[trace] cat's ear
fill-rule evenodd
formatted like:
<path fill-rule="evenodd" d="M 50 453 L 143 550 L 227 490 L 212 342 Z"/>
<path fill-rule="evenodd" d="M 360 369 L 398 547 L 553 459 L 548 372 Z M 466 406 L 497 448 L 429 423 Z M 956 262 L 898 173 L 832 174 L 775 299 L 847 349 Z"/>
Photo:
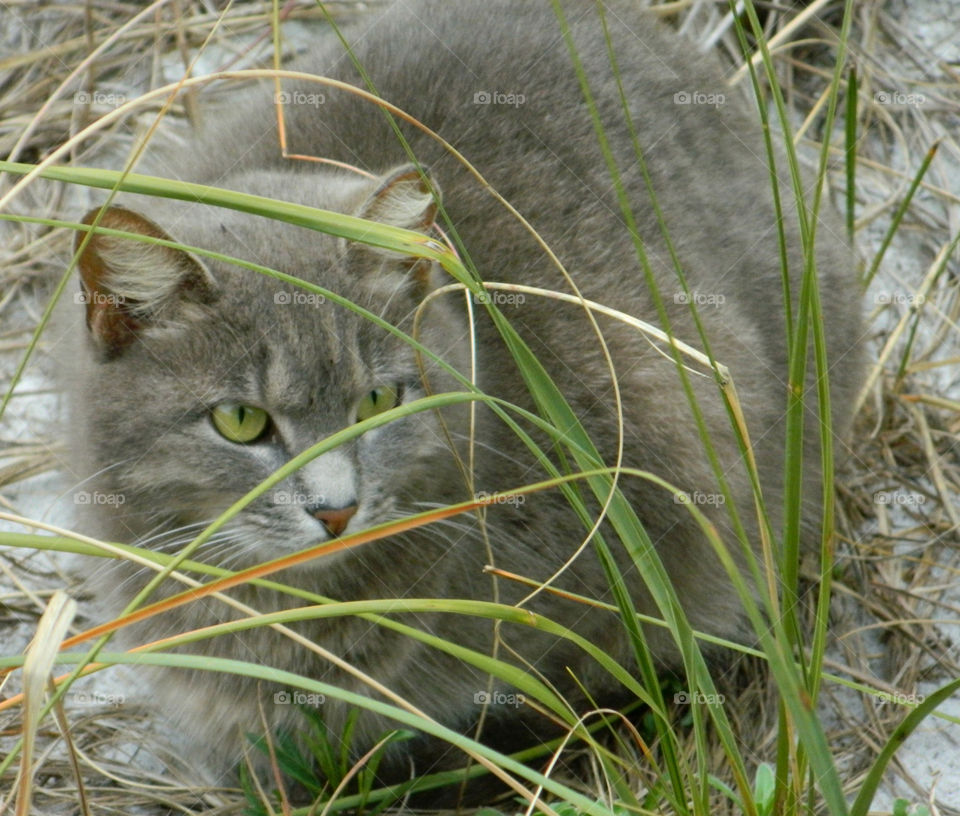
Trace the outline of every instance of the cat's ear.
<path fill-rule="evenodd" d="M 426 167 L 407 164 L 394 169 L 380 178 L 375 188 L 355 214 L 360 217 L 381 223 L 425 233 L 434 224 L 440 198 L 439 187 Z M 404 255 L 380 248 L 357 244 L 362 250 L 396 260 L 393 266 L 396 276 L 384 274 L 385 269 L 381 267 L 377 283 L 381 287 L 390 287 L 390 280 L 401 289 L 405 288 L 421 297 L 434 286 L 434 264 L 428 260 Z"/>
<path fill-rule="evenodd" d="M 82 301 L 86 307 L 86 322 L 92 338 L 108 358 L 118 355 L 144 330 L 170 317 L 189 303 L 208 303 L 215 298 L 214 281 L 207 269 L 190 253 L 169 247 L 95 233 L 85 245 L 78 262 Z M 115 206 L 104 210 L 97 226 L 167 240 L 172 240 L 161 228 L 140 214 L 122 207 Z M 101 211 L 98 207 L 86 214 L 83 224 L 91 225 Z M 74 249 L 79 249 L 87 233 L 77 233 Z"/>
<path fill-rule="evenodd" d="M 398 227 L 422 232 L 430 228 L 436 217 L 440 195 L 439 188 L 426 167 L 407 164 L 394 169 L 382 176 L 376 188 L 356 213 L 359 217 Z"/>

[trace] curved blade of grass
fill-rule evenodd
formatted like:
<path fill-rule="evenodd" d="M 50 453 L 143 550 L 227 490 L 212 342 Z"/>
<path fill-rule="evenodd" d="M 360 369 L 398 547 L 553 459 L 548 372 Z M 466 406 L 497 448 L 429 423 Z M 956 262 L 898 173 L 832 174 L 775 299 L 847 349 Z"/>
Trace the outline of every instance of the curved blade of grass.
<path fill-rule="evenodd" d="M 897 727 L 881 750 L 866 776 L 850 811 L 850 816 L 867 816 L 877 790 L 882 780 L 888 764 L 896 752 L 916 728 L 941 704 L 960 690 L 960 679 L 957 679 L 928 696 L 909 713 Z"/>
<path fill-rule="evenodd" d="M 627 689 L 649 706 L 653 701 L 629 671 L 597 646 L 575 632 L 541 615 L 499 603 L 456 599 L 413 598 L 339 602 L 331 601 L 315 605 L 259 614 L 208 626 L 175 635 L 131 649 L 130 653 L 151 653 L 256 628 L 278 624 L 352 616 L 378 619 L 386 615 L 410 613 L 444 613 L 502 621 L 537 630 L 574 643 L 603 667 Z M 514 665 L 461 645 L 414 629 L 417 639 L 506 681 L 531 698 L 542 703 L 571 724 L 576 720 L 555 693 L 533 676 Z M 22 659 L 15 657 L 0 659 L 0 668 L 9 669 L 21 664 Z M 408 633 L 413 628 L 399 623 L 396 629 Z M 71 642 L 79 642 L 76 636 Z"/>
<path fill-rule="evenodd" d="M 263 576 L 282 571 L 324 555 L 334 549 L 355 546 L 368 540 L 377 540 L 395 532 L 400 528 L 419 526 L 434 520 L 439 512 L 446 516 L 464 512 L 493 501 L 495 496 L 480 501 L 466 502 L 380 525 L 343 538 L 342 545 L 332 548 L 329 542 L 238 572 L 231 572 L 203 565 L 203 571 L 221 574 L 225 577 L 186 591 L 69 638 L 63 645 L 69 647 L 178 606 Z M 504 607 L 505 620 L 543 626 L 553 634 L 584 643 L 576 636 L 546 619 L 525 610 L 512 607 Z M 638 687 L 616 662 L 611 662 L 602 654 L 586 644 L 585 649 L 616 678 L 649 703 L 642 688 Z M 358 614 L 359 606 L 351 606 L 297 589 L 291 594 L 316 600 L 325 605 L 326 611 L 312 613 L 321 617 L 339 614 L 341 609 L 353 610 L 342 614 Z M 647 479 L 678 495 L 679 490 L 648 472 L 630 469 L 624 472 L 630 475 Z M 557 486 L 557 479 L 517 488 L 511 495 L 521 495 Z M 469 614 L 470 604 L 484 604 L 479 601 L 455 601 L 438 601 L 440 608 L 446 603 L 451 610 Z M 708 537 L 716 540 L 716 532 L 706 518 L 694 507 L 689 508 Z M 174 563 L 182 563 L 181 555 L 169 557 L 143 550 L 155 561 L 167 563 L 164 572 L 170 572 Z M 431 636 L 403 627 L 425 642 L 442 643 Z M 568 480 L 588 478 L 598 474 L 585 473 L 568 476 Z M 271 615 L 260 615 L 257 621 L 272 622 Z M 483 606 L 485 610 L 500 609 L 499 605 Z M 270 585 L 281 591 L 289 590 L 282 585 Z M 220 629 L 210 628 L 204 631 L 219 633 Z M 387 609 L 397 601 L 386 601 Z M 138 551 L 138 548 L 126 547 L 126 551 Z M 433 611 L 443 611 L 431 605 Z M 488 613 L 477 613 L 488 618 Z"/>
<path fill-rule="evenodd" d="M 42 715 L 43 700 L 48 681 L 57 653 L 77 611 L 77 604 L 61 590 L 57 590 L 51 598 L 40 620 L 34 637 L 27 649 L 23 660 L 24 714 L 22 733 L 23 750 L 15 812 L 17 816 L 30 816 L 34 773 L 33 750 Z"/>
<path fill-rule="evenodd" d="M 586 816 L 617 816 L 610 809 L 521 763 L 436 722 L 416 715 L 375 699 L 309 678 L 263 665 L 228 659 L 184 654 L 103 652 L 98 659 L 105 665 L 143 665 L 204 671 L 238 675 L 322 695 L 340 700 L 352 707 L 361 708 L 391 719 L 402 725 L 438 738 L 476 757 L 481 761 L 542 787 L 564 800 L 574 805 Z M 84 656 L 73 653 L 61 653 L 55 662 L 68 665 L 82 663 Z"/>
<path fill-rule="evenodd" d="M 38 173 L 42 178 L 104 189 L 145 194 L 190 201 L 201 201 L 287 222 L 379 247 L 437 261 L 446 268 L 459 266 L 459 262 L 451 251 L 435 240 L 411 231 L 346 215 L 191 183 L 111 170 L 55 166 L 45 168 Z M 72 273 L 72 264 L 59 281 L 24 354 L 0 403 L 0 417 L 2 417 L 56 305 Z M 30 164 L 0 161 L 0 171 L 24 176 L 38 169 Z M 33 220 L 4 214 L 9 219 L 26 221 Z"/>
<path fill-rule="evenodd" d="M 188 182 L 171 180 L 160 177 L 93 168 L 56 166 L 43 169 L 38 175 L 45 179 L 86 186 L 208 204 L 244 212 L 320 231 L 350 240 L 403 254 L 431 259 L 446 267 L 459 262 L 453 252 L 434 239 L 413 231 L 336 212 L 294 204 L 275 199 Z M 23 175 L 35 170 L 34 165 L 0 161 L 0 171 Z"/>

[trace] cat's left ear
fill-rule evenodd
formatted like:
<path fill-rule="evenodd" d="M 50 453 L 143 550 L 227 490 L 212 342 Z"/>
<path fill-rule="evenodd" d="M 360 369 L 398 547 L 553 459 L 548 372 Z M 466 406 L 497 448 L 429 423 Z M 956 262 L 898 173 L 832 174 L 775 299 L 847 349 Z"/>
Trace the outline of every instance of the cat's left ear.
<path fill-rule="evenodd" d="M 424 233 L 434 224 L 440 197 L 439 188 L 426 167 L 406 164 L 383 175 L 375 188 L 355 214 L 359 217 L 389 225 Z M 434 286 L 434 264 L 429 260 L 405 255 L 380 248 L 357 243 L 357 248 L 394 260 L 387 267 L 381 266 L 376 282 L 378 288 L 395 286 L 403 289 L 413 285 L 409 290 L 420 298 Z"/>
<path fill-rule="evenodd" d="M 426 167 L 406 163 L 382 176 L 377 187 L 355 214 L 359 217 L 402 228 L 423 232 L 432 226 L 436 216 L 440 194 L 438 186 Z"/>

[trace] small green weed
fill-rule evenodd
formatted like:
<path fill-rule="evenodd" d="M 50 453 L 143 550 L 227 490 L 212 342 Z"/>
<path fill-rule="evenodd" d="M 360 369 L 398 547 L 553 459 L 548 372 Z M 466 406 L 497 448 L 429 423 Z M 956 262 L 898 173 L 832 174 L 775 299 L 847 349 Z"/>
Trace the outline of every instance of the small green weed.
<path fill-rule="evenodd" d="M 912 804 L 907 799 L 899 798 L 894 801 L 892 812 L 894 816 L 930 816 L 930 809 L 924 804 L 920 803 Z"/>
<path fill-rule="evenodd" d="M 376 816 L 396 800 L 389 798 L 377 798 L 369 809 L 371 791 L 377 786 L 377 772 L 388 745 L 414 737 L 413 732 L 401 730 L 388 732 L 381 737 L 375 750 L 359 766 L 351 747 L 359 710 L 351 710 L 340 736 L 332 735 L 318 709 L 302 706 L 305 724 L 297 739 L 291 733 L 279 733 L 269 742 L 266 736 L 247 735 L 255 749 L 268 757 L 272 755 L 284 777 L 308 795 L 314 809 L 327 803 L 334 793 L 339 797 L 353 794 L 358 802 L 354 812 L 357 816 Z M 246 765 L 240 767 L 241 784 L 247 801 L 246 816 L 270 816 L 272 810 L 263 800 L 263 794 Z M 270 795 L 279 803 L 282 799 L 281 791 L 274 789 Z"/>

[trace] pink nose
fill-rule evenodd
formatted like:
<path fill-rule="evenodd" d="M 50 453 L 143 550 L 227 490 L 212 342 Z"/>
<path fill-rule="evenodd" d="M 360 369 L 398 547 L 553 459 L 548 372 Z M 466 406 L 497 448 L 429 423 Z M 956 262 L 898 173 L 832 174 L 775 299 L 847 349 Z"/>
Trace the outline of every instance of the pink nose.
<path fill-rule="evenodd" d="M 314 517 L 321 522 L 332 537 L 337 537 L 342 534 L 348 524 L 350 519 L 355 515 L 358 509 L 357 505 L 351 505 L 346 507 L 337 509 L 327 509 L 319 510 L 313 513 Z"/>

